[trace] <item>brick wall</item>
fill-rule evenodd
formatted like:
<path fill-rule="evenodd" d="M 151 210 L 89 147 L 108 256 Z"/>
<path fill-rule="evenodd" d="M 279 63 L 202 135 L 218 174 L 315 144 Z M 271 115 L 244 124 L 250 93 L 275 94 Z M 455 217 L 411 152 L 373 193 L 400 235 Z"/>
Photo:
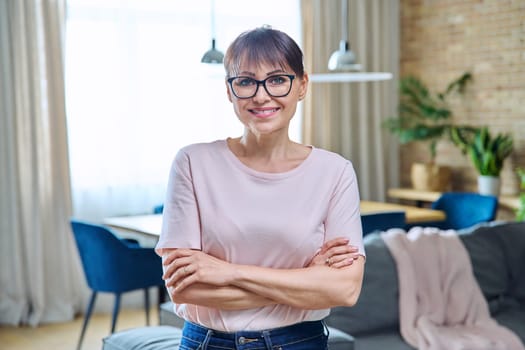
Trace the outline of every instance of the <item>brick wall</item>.
<path fill-rule="evenodd" d="M 514 136 L 515 151 L 507 160 L 502 174 L 502 194 L 516 194 L 519 190 L 519 184 L 514 169 L 518 166 L 525 167 L 525 0 L 401 0 L 401 76 L 416 75 L 426 83 L 432 91 L 443 91 L 449 82 L 469 70 L 474 76 L 463 98 L 454 98 L 450 100 L 455 115 L 454 122 L 478 126 L 489 125 L 491 133 L 501 132 L 510 133 Z M 477 174 L 469 159 L 464 156 L 449 141 L 445 140 L 438 145 L 437 163 L 449 165 L 453 168 L 452 189 L 477 191 Z M 403 186 L 410 186 L 409 167 L 415 161 L 425 161 L 429 159 L 426 146 L 414 143 L 401 147 L 401 180 Z"/>

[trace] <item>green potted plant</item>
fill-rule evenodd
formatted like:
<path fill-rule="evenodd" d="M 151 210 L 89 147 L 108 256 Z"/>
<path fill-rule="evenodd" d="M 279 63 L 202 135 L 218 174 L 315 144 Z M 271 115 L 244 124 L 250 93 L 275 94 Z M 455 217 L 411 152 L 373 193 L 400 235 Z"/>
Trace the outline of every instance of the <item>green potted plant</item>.
<path fill-rule="evenodd" d="M 467 72 L 450 82 L 444 92 L 432 94 L 422 81 L 416 77 L 410 76 L 401 79 L 399 85 L 400 99 L 397 116 L 389 118 L 382 125 L 398 136 L 400 143 L 405 144 L 411 142 L 424 142 L 428 144 L 430 163 L 413 163 L 411 171 L 412 186 L 417 189 L 439 191 L 444 191 L 450 182 L 450 168 L 437 165 L 435 161 L 437 152 L 436 151 L 438 141 L 447 135 L 452 125 L 451 121 L 453 114 L 446 101 L 447 97 L 454 93 L 463 93 L 466 85 L 472 78 L 471 74 Z"/>
<path fill-rule="evenodd" d="M 525 168 L 517 168 L 517 173 L 520 179 L 520 184 L 521 192 L 519 198 L 519 207 L 516 212 L 516 217 L 517 221 L 525 221 Z"/>
<path fill-rule="evenodd" d="M 500 183 L 500 174 L 504 164 L 504 160 L 512 153 L 513 147 L 513 139 L 511 135 L 499 133 L 494 137 L 492 137 L 487 126 L 479 128 L 467 127 L 452 127 L 450 131 L 452 140 L 460 149 L 463 153 L 468 155 L 478 173 L 478 189 L 481 194 L 486 194 L 499 195 Z"/>

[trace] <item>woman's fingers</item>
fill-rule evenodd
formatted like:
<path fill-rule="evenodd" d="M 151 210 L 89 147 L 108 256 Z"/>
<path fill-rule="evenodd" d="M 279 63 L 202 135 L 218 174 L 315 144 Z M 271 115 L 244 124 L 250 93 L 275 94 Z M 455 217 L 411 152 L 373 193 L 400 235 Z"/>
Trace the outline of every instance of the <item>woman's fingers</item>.
<path fill-rule="evenodd" d="M 353 264 L 354 260 L 358 258 L 359 254 L 355 253 L 349 253 L 351 254 L 346 254 L 336 255 L 330 258 L 330 265 L 328 266 L 335 268 L 342 268 Z"/>
<path fill-rule="evenodd" d="M 190 284 L 188 280 L 196 271 L 193 268 L 191 264 L 187 264 L 176 269 L 174 273 L 172 273 L 169 277 L 165 279 L 165 283 L 166 287 L 171 287 L 175 288 L 175 291 L 181 290 L 182 286 L 186 286 Z"/>
<path fill-rule="evenodd" d="M 232 264 L 209 255 L 200 251 L 185 250 L 180 252 L 174 252 L 166 257 L 163 265 L 164 271 L 163 278 L 167 287 L 173 287 L 175 292 L 179 291 L 196 282 L 200 282 L 213 285 L 221 286 L 229 284 L 233 275 Z"/>
<path fill-rule="evenodd" d="M 349 265 L 353 262 L 353 254 L 358 253 L 358 248 L 354 246 L 348 244 L 348 239 L 340 237 L 326 242 L 318 253 L 314 257 L 308 265 L 309 266 L 314 266 L 323 265 L 334 266 L 334 263 L 336 263 L 335 267 L 341 267 Z"/>
<path fill-rule="evenodd" d="M 174 274 L 182 267 L 187 265 L 190 264 L 191 259 L 187 257 L 183 257 L 185 258 L 179 258 L 174 260 L 173 259 L 171 263 L 167 264 L 163 264 L 163 270 L 164 272 L 162 278 L 165 280 L 169 278 Z"/>
<path fill-rule="evenodd" d="M 347 238 L 343 237 L 338 237 L 336 238 L 328 241 L 324 243 L 320 250 L 319 254 L 323 254 L 327 252 L 330 249 L 334 247 L 340 246 L 344 246 L 348 245 L 349 241 Z"/>
<path fill-rule="evenodd" d="M 188 249 L 184 249 L 178 248 L 180 249 L 174 249 L 163 255 L 162 261 L 163 265 L 167 265 L 171 264 L 174 260 L 179 258 L 184 257 L 190 256 L 197 253 L 199 251 Z"/>
<path fill-rule="evenodd" d="M 358 251 L 358 248 L 354 246 L 350 245 L 345 245 L 343 246 L 336 246 L 331 248 L 326 251 L 325 255 L 330 256 L 342 255 L 345 254 L 354 253 Z"/>
<path fill-rule="evenodd" d="M 347 239 L 338 238 L 327 242 L 324 246 L 326 249 L 323 254 L 325 264 L 331 267 L 340 268 L 351 265 L 358 255 L 358 248 L 349 244 Z"/>

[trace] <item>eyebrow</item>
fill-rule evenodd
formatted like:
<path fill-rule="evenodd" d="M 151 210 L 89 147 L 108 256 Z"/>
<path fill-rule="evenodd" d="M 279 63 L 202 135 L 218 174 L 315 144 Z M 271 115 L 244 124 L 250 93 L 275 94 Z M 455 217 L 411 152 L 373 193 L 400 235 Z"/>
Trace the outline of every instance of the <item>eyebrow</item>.
<path fill-rule="evenodd" d="M 277 69 L 267 73 L 267 74 L 265 75 L 270 76 L 277 73 L 287 73 L 283 70 L 281 69 Z M 243 71 L 239 73 L 241 74 L 239 75 L 252 76 L 250 77 L 255 77 L 255 74 L 253 72 Z"/>

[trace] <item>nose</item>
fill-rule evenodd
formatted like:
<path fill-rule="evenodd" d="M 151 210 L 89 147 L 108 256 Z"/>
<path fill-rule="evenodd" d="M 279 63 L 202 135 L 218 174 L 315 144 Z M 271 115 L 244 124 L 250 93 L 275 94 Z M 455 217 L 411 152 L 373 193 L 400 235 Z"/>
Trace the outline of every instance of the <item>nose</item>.
<path fill-rule="evenodd" d="M 271 99 L 271 97 L 267 92 L 263 84 L 261 84 L 263 83 L 259 84 L 255 95 L 252 98 L 254 101 L 260 103 L 265 102 Z"/>

